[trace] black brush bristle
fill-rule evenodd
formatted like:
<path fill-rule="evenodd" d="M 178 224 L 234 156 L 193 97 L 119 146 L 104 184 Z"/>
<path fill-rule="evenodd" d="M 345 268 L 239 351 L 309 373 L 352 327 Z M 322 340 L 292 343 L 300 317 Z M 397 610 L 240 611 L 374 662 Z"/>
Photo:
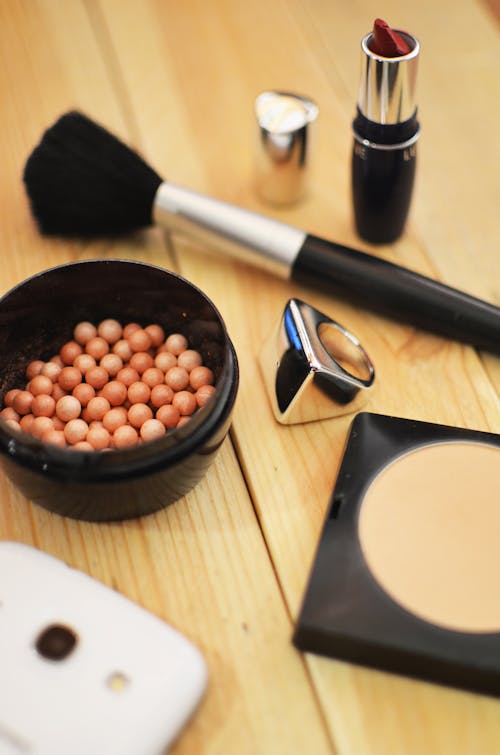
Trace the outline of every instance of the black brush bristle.
<path fill-rule="evenodd" d="M 63 115 L 46 131 L 26 162 L 23 178 L 34 215 L 43 234 L 83 237 L 117 235 L 137 230 L 152 224 L 152 208 L 155 195 L 162 179 L 138 154 L 105 129 L 81 113 L 73 111 Z"/>

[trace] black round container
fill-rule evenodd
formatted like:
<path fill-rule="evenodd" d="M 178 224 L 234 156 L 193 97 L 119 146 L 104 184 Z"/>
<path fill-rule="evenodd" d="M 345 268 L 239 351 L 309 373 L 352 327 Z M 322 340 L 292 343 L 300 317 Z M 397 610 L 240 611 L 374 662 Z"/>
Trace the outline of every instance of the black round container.
<path fill-rule="evenodd" d="M 34 359 L 50 359 L 71 336 L 75 323 L 85 320 L 97 323 L 106 318 L 114 318 L 124 323 L 137 322 L 143 326 L 158 322 L 167 332 L 182 332 L 188 339 L 190 347 L 201 352 L 205 364 L 214 371 L 216 391 L 209 401 L 181 428 L 170 431 L 161 439 L 120 450 L 114 449 L 107 452 L 87 452 L 57 448 L 19 431 L 12 430 L 0 417 L 0 462 L 7 475 L 28 498 L 55 513 L 80 519 L 102 521 L 130 518 L 151 513 L 176 500 L 194 487 L 207 470 L 229 429 L 231 413 L 238 387 L 238 367 L 236 355 L 220 315 L 213 304 L 200 290 L 178 275 L 159 267 L 126 260 L 93 260 L 64 265 L 47 270 L 24 281 L 0 299 L 0 397 L 13 387 L 25 387 L 25 367 Z"/>

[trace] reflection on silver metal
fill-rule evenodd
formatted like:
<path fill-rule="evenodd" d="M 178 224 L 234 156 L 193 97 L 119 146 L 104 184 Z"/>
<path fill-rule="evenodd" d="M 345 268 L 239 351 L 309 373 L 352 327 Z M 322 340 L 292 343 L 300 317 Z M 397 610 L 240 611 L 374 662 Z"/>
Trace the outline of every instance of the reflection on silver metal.
<path fill-rule="evenodd" d="M 374 149 L 387 152 L 392 151 L 403 150 L 413 145 L 418 141 L 420 134 L 420 128 L 418 128 L 417 132 L 410 138 L 403 142 L 391 144 L 380 144 L 361 137 L 354 131 L 353 132 L 354 139 L 365 148 Z"/>
<path fill-rule="evenodd" d="M 381 56 L 371 50 L 369 45 L 373 35 L 370 33 L 363 38 L 361 43 L 362 53 L 362 70 L 358 106 L 362 114 L 371 121 L 382 124 L 392 124 L 404 122 L 414 115 L 416 107 L 415 97 L 417 70 L 419 51 L 419 43 L 417 39 L 408 33 L 398 30 L 397 33 L 411 46 L 411 51 L 403 56 L 389 58 Z"/>
<path fill-rule="evenodd" d="M 287 304 L 278 327 L 264 345 L 259 358 L 260 365 L 275 417 L 281 424 L 291 424 L 328 418 L 355 412 L 366 402 L 375 374 L 372 363 L 356 337 L 336 322 L 309 305 L 297 299 L 290 299 Z"/>
<path fill-rule="evenodd" d="M 163 182 L 158 189 L 153 205 L 153 221 L 159 225 L 186 235 L 236 259 L 259 267 L 272 274 L 289 279 L 291 268 L 306 238 L 305 232 L 287 224 L 196 192 L 169 182 Z"/>
<path fill-rule="evenodd" d="M 306 191 L 306 171 L 310 148 L 310 124 L 314 122 L 319 112 L 318 106 L 309 99 L 289 92 L 273 91 L 265 91 L 258 96 L 255 103 L 255 110 L 259 129 L 255 181 L 257 191 L 262 198 L 274 204 L 290 204 L 300 199 Z"/>

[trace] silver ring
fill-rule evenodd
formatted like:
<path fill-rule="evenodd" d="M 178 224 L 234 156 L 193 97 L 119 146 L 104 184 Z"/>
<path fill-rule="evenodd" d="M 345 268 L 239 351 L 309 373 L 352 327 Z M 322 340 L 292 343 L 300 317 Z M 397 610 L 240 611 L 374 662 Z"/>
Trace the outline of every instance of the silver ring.
<path fill-rule="evenodd" d="M 381 144 L 369 141 L 370 140 L 360 137 L 354 130 L 353 133 L 354 139 L 360 144 L 365 147 L 382 151 L 392 151 L 404 149 L 416 143 L 420 135 L 420 129 L 419 127 L 414 136 L 403 142 L 395 144 Z"/>
<path fill-rule="evenodd" d="M 275 417 L 280 423 L 290 424 L 328 418 L 357 411 L 366 401 L 368 389 L 372 386 L 375 378 L 375 369 L 368 355 L 357 338 L 337 322 L 299 299 L 291 299 L 287 303 L 280 321 L 261 351 L 259 362 Z"/>

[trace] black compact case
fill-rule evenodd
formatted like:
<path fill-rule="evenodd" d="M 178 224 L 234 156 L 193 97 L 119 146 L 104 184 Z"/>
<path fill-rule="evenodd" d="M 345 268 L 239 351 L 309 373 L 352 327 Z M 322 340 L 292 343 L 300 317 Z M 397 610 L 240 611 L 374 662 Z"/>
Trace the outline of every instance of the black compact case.
<path fill-rule="evenodd" d="M 476 442 L 500 448 L 500 435 L 361 412 L 353 421 L 344 456 L 329 508 L 293 639 L 299 649 L 381 669 L 495 695 L 500 695 L 500 632 L 463 632 L 445 628 L 420 618 L 394 601 L 373 576 L 363 554 L 358 532 L 359 513 L 366 492 L 377 474 L 393 461 L 407 453 L 430 444 L 454 441 Z"/>

